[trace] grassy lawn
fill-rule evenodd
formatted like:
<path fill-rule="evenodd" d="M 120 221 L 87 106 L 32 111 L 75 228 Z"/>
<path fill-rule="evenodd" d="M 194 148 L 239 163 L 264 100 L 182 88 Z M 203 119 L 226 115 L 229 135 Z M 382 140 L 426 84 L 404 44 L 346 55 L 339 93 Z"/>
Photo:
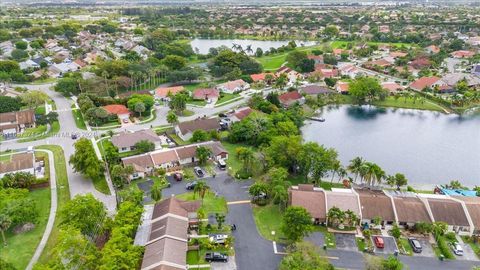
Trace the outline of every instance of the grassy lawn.
<path fill-rule="evenodd" d="M 226 201 L 224 197 L 218 196 L 217 198 L 213 192 L 207 192 L 207 193 L 204 198 L 203 201 L 201 209 L 206 213 L 222 213 L 226 214 L 228 210 L 227 209 Z M 199 194 L 194 194 L 193 192 L 189 192 L 187 193 L 181 194 L 176 197 L 179 199 L 188 201 L 197 200 L 201 200 L 201 198 L 197 195 Z"/>
<path fill-rule="evenodd" d="M 184 88 L 189 91 L 192 92 L 197 89 L 202 88 L 208 88 L 208 83 L 206 82 L 197 82 L 199 83 L 195 83 L 183 85 Z"/>
<path fill-rule="evenodd" d="M 70 200 L 70 195 L 67 175 L 66 168 L 66 162 L 63 150 L 60 146 L 52 145 L 45 145 L 36 147 L 36 149 L 44 149 L 52 151 L 54 153 L 55 167 L 57 188 L 58 204 L 58 208 L 56 209 L 61 209 L 66 202 Z M 44 263 L 48 261 L 49 258 L 54 247 L 56 246 L 59 229 L 58 227 L 60 222 L 58 218 L 55 221 L 54 226 L 46 245 L 42 254 L 39 260 L 40 263 Z"/>
<path fill-rule="evenodd" d="M 400 251 L 404 250 L 406 253 L 406 255 L 412 256 L 413 254 L 413 250 L 410 244 L 406 238 L 400 238 L 397 242 L 397 244 L 399 248 Z"/>
<path fill-rule="evenodd" d="M 220 104 L 231 100 L 237 98 L 241 96 L 238 94 L 221 93 L 221 97 L 217 100 L 217 104 Z"/>
<path fill-rule="evenodd" d="M 85 130 L 87 129 L 85 124 L 83 116 L 80 110 L 78 109 L 74 109 L 76 110 L 72 110 L 73 117 L 75 121 L 76 126 L 80 129 Z"/>
<path fill-rule="evenodd" d="M 35 114 L 45 115 L 44 114 L 46 113 L 46 109 L 44 105 L 40 106 L 35 109 Z"/>
<path fill-rule="evenodd" d="M 202 107 L 206 105 L 208 103 L 204 100 L 195 100 L 191 98 L 187 101 L 187 105 L 188 104 L 199 106 L 203 106 Z"/>
<path fill-rule="evenodd" d="M 96 190 L 97 190 L 104 194 L 110 195 L 110 190 L 109 190 L 107 182 L 105 176 L 103 176 L 98 178 L 92 179 L 92 181 Z"/>
<path fill-rule="evenodd" d="M 380 45 L 384 44 L 399 48 L 403 46 L 408 48 L 412 46 L 412 44 L 406 43 L 393 43 L 375 42 L 367 42 L 368 45 Z M 331 47 L 334 49 L 341 48 L 346 48 L 348 43 L 352 43 L 354 44 L 358 42 L 346 41 L 334 41 L 331 43 Z"/>
<path fill-rule="evenodd" d="M 437 243 L 433 245 L 432 246 L 433 249 L 438 258 L 439 257 L 442 255 L 447 259 L 456 259 L 456 258 L 453 254 L 450 247 L 448 245 L 448 240 L 443 236 L 438 236 L 440 237 L 436 237 L 436 239 Z M 439 247 L 442 246 L 446 247 L 443 250 Z"/>
<path fill-rule="evenodd" d="M 258 231 L 262 237 L 270 241 L 285 242 L 285 238 L 281 230 L 281 226 L 283 218 L 283 213 L 280 209 L 278 205 L 271 204 L 264 206 L 257 206 L 253 205 L 253 212 L 254 218 Z M 272 235 L 272 231 L 276 232 Z"/>
<path fill-rule="evenodd" d="M 11 155 L 9 154 L 5 154 L 7 155 L 1 155 L 0 158 L 0 162 L 9 162 L 11 159 Z"/>
<path fill-rule="evenodd" d="M 236 156 L 236 149 L 239 147 L 244 147 L 249 148 L 256 152 L 257 152 L 255 148 L 254 147 L 243 144 L 234 144 L 227 142 L 223 141 L 222 144 L 228 152 L 229 154 L 227 161 L 226 161 L 229 168 L 229 171 L 233 174 L 234 174 L 242 168 L 242 163 Z"/>
<path fill-rule="evenodd" d="M 265 71 L 274 71 L 281 67 L 282 64 L 286 62 L 286 58 L 288 54 L 289 53 L 280 53 L 282 54 L 277 54 L 265 56 L 260 57 L 256 59 L 263 67 Z"/>
<path fill-rule="evenodd" d="M 41 189 L 35 190 L 29 193 L 28 197 L 35 201 L 37 210 L 39 214 L 38 220 L 34 229 L 25 233 L 15 234 L 10 230 L 5 233 L 8 246 L 0 245 L 0 257 L 8 262 L 12 263 L 17 269 L 25 269 L 42 237 L 47 222 L 50 209 L 50 188 L 45 188 Z"/>
<path fill-rule="evenodd" d="M 389 96 L 383 101 L 377 101 L 373 103 L 374 105 L 382 107 L 383 107 L 405 108 L 410 109 L 429 110 L 434 111 L 444 111 L 442 106 L 441 108 L 441 106 L 431 102 L 426 99 L 423 102 L 417 99 L 417 100 L 410 98 L 404 99 L 406 98 L 401 97 L 397 99 L 391 96 Z"/>
<path fill-rule="evenodd" d="M 330 190 L 333 188 L 344 188 L 343 184 L 341 183 L 336 182 L 336 180 L 334 180 L 332 184 L 330 181 L 330 179 L 324 179 L 320 182 L 319 186 L 322 188 L 326 190 Z M 301 175 L 290 175 L 288 179 L 291 183 L 293 185 L 303 184 L 307 182 L 306 181 L 305 176 Z"/>
<path fill-rule="evenodd" d="M 189 143 L 185 141 L 179 137 L 177 136 L 179 135 L 173 134 L 169 134 L 169 137 L 174 140 L 177 145 L 185 145 Z"/>
<path fill-rule="evenodd" d="M 367 246 L 366 242 L 365 244 L 365 239 L 358 237 L 356 237 L 356 242 L 358 249 L 358 251 L 363 252 Z"/>
<path fill-rule="evenodd" d="M 60 129 L 60 125 L 58 121 L 56 121 L 51 124 L 51 128 L 49 132 L 45 133 L 47 128 L 45 127 L 47 126 L 41 126 L 34 128 L 37 130 L 31 131 L 28 130 L 23 133 L 27 135 L 27 137 L 19 140 L 19 142 L 26 142 L 38 140 L 46 138 L 54 135 L 58 133 Z M 30 137 L 33 136 L 37 135 L 40 134 L 44 134 L 39 136 L 34 137 Z"/>

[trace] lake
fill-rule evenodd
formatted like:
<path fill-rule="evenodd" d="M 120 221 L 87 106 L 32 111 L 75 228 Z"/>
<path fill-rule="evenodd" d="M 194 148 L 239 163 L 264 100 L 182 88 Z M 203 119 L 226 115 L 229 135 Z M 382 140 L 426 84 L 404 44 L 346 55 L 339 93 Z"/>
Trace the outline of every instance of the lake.
<path fill-rule="evenodd" d="M 367 160 L 379 164 L 387 174 L 404 173 L 412 184 L 418 187 L 422 185 L 444 184 L 452 180 L 459 180 L 462 184 L 472 187 L 480 184 L 480 117 L 470 117 L 454 115 L 447 115 L 436 112 L 402 109 L 387 109 L 368 106 L 355 106 L 344 105 L 327 107 L 321 113 L 326 122 L 316 122 L 310 121 L 302 128 L 303 136 L 306 141 L 314 141 L 337 150 L 342 164 L 346 166 L 353 157 L 360 156 Z"/>
<path fill-rule="evenodd" d="M 257 40 L 235 39 L 193 39 L 190 43 L 193 49 L 198 48 L 200 54 L 208 54 L 210 48 L 214 48 L 222 46 L 227 46 L 228 48 L 232 48 L 233 44 L 241 45 L 244 50 L 248 45 L 252 45 L 252 50 L 255 52 L 257 48 L 261 48 L 264 52 L 272 48 L 278 48 L 284 45 L 288 44 L 289 41 L 269 41 Z M 317 43 L 313 41 L 296 41 L 297 46 L 311 46 Z"/>

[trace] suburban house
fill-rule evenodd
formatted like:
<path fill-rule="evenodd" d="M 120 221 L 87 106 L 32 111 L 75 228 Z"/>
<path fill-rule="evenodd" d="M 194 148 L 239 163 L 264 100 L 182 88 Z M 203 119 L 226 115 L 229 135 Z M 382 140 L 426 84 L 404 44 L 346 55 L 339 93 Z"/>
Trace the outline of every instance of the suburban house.
<path fill-rule="evenodd" d="M 195 100 L 208 100 L 206 101 L 218 100 L 218 99 L 220 95 L 219 90 L 212 88 L 201 88 L 203 89 L 198 89 L 194 90 L 192 97 Z"/>
<path fill-rule="evenodd" d="M 186 89 L 182 86 L 174 86 L 172 87 L 159 87 L 156 89 L 155 90 L 155 98 L 158 99 L 165 99 L 170 95 L 175 95 L 182 91 L 183 91 Z"/>
<path fill-rule="evenodd" d="M 419 197 L 423 199 L 428 206 L 431 212 L 433 221 L 436 222 L 444 222 L 448 224 L 448 230 L 453 231 L 459 234 L 464 235 L 471 235 L 474 229 L 467 211 L 465 205 L 460 201 L 453 199 L 449 196 L 433 194 L 418 194 Z"/>
<path fill-rule="evenodd" d="M 476 65 L 472 67 L 472 74 L 479 76 L 480 76 L 480 64 L 476 64 Z"/>
<path fill-rule="evenodd" d="M 422 77 L 418 79 L 411 83 L 409 87 L 414 90 L 418 91 L 422 91 L 426 88 L 430 88 L 437 82 L 442 78 L 436 76 L 432 76 L 430 77 Z"/>
<path fill-rule="evenodd" d="M 186 141 L 191 139 L 192 135 L 195 130 L 203 130 L 208 132 L 211 131 L 215 131 L 220 129 L 220 126 L 218 118 L 199 118 L 194 120 L 178 123 L 175 127 L 175 132 L 181 139 Z"/>
<path fill-rule="evenodd" d="M 12 112 L 0 113 L 0 130 L 5 138 L 10 138 L 14 137 L 18 134 L 20 134 L 28 128 L 35 127 L 35 115 L 34 110 L 24 110 L 22 111 Z"/>
<path fill-rule="evenodd" d="M 414 193 L 404 192 L 390 192 L 389 194 L 393 199 L 393 201 L 396 213 L 396 217 L 398 225 L 404 227 L 411 227 L 420 222 L 431 223 L 432 219 L 426 205 Z"/>
<path fill-rule="evenodd" d="M 35 157 L 33 152 L 26 152 L 24 153 L 12 154 L 10 160 L 6 162 L 0 162 L 0 178 L 9 173 L 26 172 L 35 175 Z"/>
<path fill-rule="evenodd" d="M 440 52 L 440 48 L 438 46 L 434 45 L 431 45 L 427 47 L 426 46 L 425 50 L 427 53 L 432 54 L 436 54 Z"/>
<path fill-rule="evenodd" d="M 397 92 L 405 90 L 404 89 L 402 86 L 395 82 L 382 82 L 381 85 L 382 88 L 386 90 L 391 94 L 397 93 Z"/>
<path fill-rule="evenodd" d="M 463 80 L 465 80 L 468 86 L 471 87 L 476 87 L 480 85 L 480 77 L 467 73 L 449 73 L 444 75 L 441 79 L 434 84 L 434 86 L 436 85 L 440 86 L 444 85 L 448 86 L 453 90 L 457 84 L 458 83 Z"/>
<path fill-rule="evenodd" d="M 360 71 L 355 65 L 347 63 L 346 63 L 344 64 L 340 64 L 338 65 L 338 69 L 341 75 L 350 77 L 351 78 L 355 78 L 362 73 Z"/>
<path fill-rule="evenodd" d="M 333 91 L 327 87 L 314 84 L 310 84 L 312 85 L 308 85 L 302 86 L 300 87 L 299 92 L 306 95 L 311 95 L 328 94 L 333 93 Z"/>
<path fill-rule="evenodd" d="M 151 142 L 155 144 L 155 148 L 161 148 L 161 140 L 155 132 L 150 129 L 143 129 L 145 130 L 131 131 L 123 131 L 113 136 L 111 139 L 112 144 L 118 148 L 119 153 L 135 150 L 135 144 L 141 141 L 145 140 Z"/>
<path fill-rule="evenodd" d="M 144 177 L 152 172 L 154 168 L 163 168 L 169 171 L 173 171 L 181 168 L 181 166 L 187 165 L 191 165 L 198 161 L 196 154 L 197 147 L 204 147 L 209 148 L 212 154 L 211 159 L 216 161 L 221 160 L 228 159 L 228 153 L 219 141 L 209 141 L 194 144 L 181 146 L 174 148 L 157 150 L 148 153 L 122 158 L 122 162 L 124 166 L 132 166 L 134 169 L 134 173 L 130 175 L 130 179 L 144 178 Z"/>
<path fill-rule="evenodd" d="M 241 79 L 239 79 L 234 81 L 230 81 L 217 85 L 216 87 L 219 91 L 231 94 L 242 91 L 247 90 L 250 88 L 250 85 L 246 82 Z"/>
<path fill-rule="evenodd" d="M 244 107 L 246 108 L 237 109 L 234 113 L 230 115 L 230 120 L 233 122 L 238 122 L 242 120 L 251 114 L 253 111 L 254 110 L 249 107 Z"/>
<path fill-rule="evenodd" d="M 273 77 L 275 76 L 271 73 L 261 73 L 257 74 L 251 74 L 250 76 L 253 82 L 260 82 L 265 81 L 266 75 L 269 74 L 273 76 Z"/>
<path fill-rule="evenodd" d="M 327 213 L 331 208 L 336 207 L 343 211 L 347 211 L 349 210 L 353 212 L 361 219 L 360 202 L 358 197 L 356 193 L 351 189 L 346 189 L 332 188 L 332 191 L 325 191 L 326 195 L 327 207 Z"/>
<path fill-rule="evenodd" d="M 292 92 L 287 92 L 282 94 L 278 97 L 281 104 L 285 107 L 289 107 L 294 104 L 298 104 L 297 103 L 301 105 L 305 103 L 305 98 L 297 91 L 290 91 Z"/>
<path fill-rule="evenodd" d="M 347 82 L 337 81 L 336 85 L 335 86 L 335 90 L 339 93 L 344 94 L 348 94 L 349 90 L 349 82 Z"/>
<path fill-rule="evenodd" d="M 453 196 L 451 197 L 455 199 L 463 202 L 463 203 L 466 207 L 474 228 L 473 230 L 473 234 L 476 235 L 480 235 L 480 197 L 474 196 Z"/>
<path fill-rule="evenodd" d="M 310 60 L 314 60 L 314 63 L 315 65 L 320 64 L 324 64 L 324 62 L 323 55 L 309 55 L 306 57 Z"/>
<path fill-rule="evenodd" d="M 283 74 L 286 74 L 287 77 L 289 82 L 288 81 L 287 86 L 292 86 L 298 79 L 302 78 L 302 75 L 294 70 L 286 66 L 282 66 L 275 72 L 275 76 L 278 77 Z"/>
<path fill-rule="evenodd" d="M 117 115 L 117 116 L 121 122 L 125 119 L 128 120 L 129 120 L 130 115 L 130 111 L 128 109 L 125 105 L 117 104 L 111 104 L 109 105 L 103 106 L 103 110 L 104 108 L 109 114 L 113 114 Z"/>
<path fill-rule="evenodd" d="M 460 51 L 455 51 L 451 53 L 452 57 L 457 58 L 470 58 L 474 56 L 475 56 L 475 52 L 466 50 L 458 50 Z"/>
<path fill-rule="evenodd" d="M 379 190 L 372 190 L 363 188 L 365 189 L 356 189 L 355 191 L 359 196 L 361 210 L 362 216 L 361 222 L 368 224 L 374 223 L 374 221 L 377 217 L 381 219 L 381 225 L 384 226 L 392 225 L 396 221 L 394 209 L 391 198 L 386 195 L 383 191 Z"/>
<path fill-rule="evenodd" d="M 327 218 L 326 201 L 324 189 L 314 187 L 314 185 L 310 184 L 299 184 L 301 185 L 289 187 L 289 204 L 293 206 L 299 206 L 304 208 L 311 214 L 314 224 L 324 224 Z"/>
<path fill-rule="evenodd" d="M 147 213 L 151 212 L 151 216 L 144 220 L 140 228 L 141 234 L 137 233 L 135 243 L 146 246 L 142 263 L 141 270 L 183 270 L 187 269 L 187 260 L 188 242 L 189 238 L 188 233 L 198 222 L 196 214 L 201 205 L 201 201 L 183 201 L 174 197 L 170 197 L 154 205 L 152 211 L 146 211 Z"/>

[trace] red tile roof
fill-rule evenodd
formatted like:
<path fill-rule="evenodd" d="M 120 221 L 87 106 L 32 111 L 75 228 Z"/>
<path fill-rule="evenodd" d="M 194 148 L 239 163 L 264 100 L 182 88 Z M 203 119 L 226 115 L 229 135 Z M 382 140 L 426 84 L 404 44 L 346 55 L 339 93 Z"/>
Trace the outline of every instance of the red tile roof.
<path fill-rule="evenodd" d="M 280 95 L 279 98 L 280 102 L 283 104 L 289 104 L 290 102 L 298 100 L 302 98 L 302 95 L 297 91 L 291 91 L 293 92 L 288 92 Z"/>
<path fill-rule="evenodd" d="M 113 104 L 109 105 L 103 106 L 104 109 L 111 114 L 121 115 L 122 114 L 129 114 L 130 112 L 127 108 L 126 106 L 119 104 Z"/>
<path fill-rule="evenodd" d="M 205 99 L 219 97 L 219 90 L 212 88 L 205 88 L 203 89 L 196 89 L 193 93 L 193 98 L 196 99 Z"/>
<path fill-rule="evenodd" d="M 271 74 L 274 75 L 271 73 L 260 73 L 258 74 L 251 74 L 250 76 L 253 81 L 256 82 L 265 80 L 265 78 L 267 74 Z"/>
<path fill-rule="evenodd" d="M 175 86 L 173 87 L 160 87 L 155 90 L 156 94 L 156 96 L 164 98 L 168 96 L 169 93 L 173 95 L 174 95 L 186 89 L 182 86 Z"/>
<path fill-rule="evenodd" d="M 410 85 L 411 88 L 417 90 L 422 90 L 427 87 L 430 87 L 439 80 L 441 79 L 441 78 L 434 76 L 430 77 L 423 77 L 418 79 L 411 84 Z"/>

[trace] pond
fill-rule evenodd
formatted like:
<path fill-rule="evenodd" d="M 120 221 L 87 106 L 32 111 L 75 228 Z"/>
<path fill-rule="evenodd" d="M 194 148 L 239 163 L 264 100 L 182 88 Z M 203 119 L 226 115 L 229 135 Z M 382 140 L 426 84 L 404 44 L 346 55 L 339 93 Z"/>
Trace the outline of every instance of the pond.
<path fill-rule="evenodd" d="M 429 187 L 435 184 L 445 184 L 452 180 L 459 180 L 462 184 L 472 187 L 480 184 L 480 117 L 470 117 L 454 115 L 447 115 L 436 112 L 403 109 L 379 108 L 371 106 L 355 106 L 343 105 L 326 107 L 321 114 L 326 122 L 316 122 L 310 121 L 302 128 L 303 136 L 306 141 L 314 141 L 337 150 L 342 164 L 346 167 L 352 158 L 359 156 L 369 161 L 374 162 L 381 166 L 387 174 L 404 173 L 412 184 L 418 187 Z"/>
<path fill-rule="evenodd" d="M 191 41 L 191 45 L 193 49 L 198 48 L 200 54 L 208 54 L 210 48 L 214 48 L 222 46 L 227 46 L 228 48 L 232 48 L 233 44 L 237 44 L 241 46 L 245 50 L 249 44 L 250 45 L 254 53 L 257 48 L 261 48 L 264 52 L 272 48 L 278 48 L 284 45 L 288 44 L 289 41 L 267 41 L 257 40 L 235 39 L 195 39 Z M 311 46 L 317 43 L 313 41 L 296 41 L 297 46 Z"/>

